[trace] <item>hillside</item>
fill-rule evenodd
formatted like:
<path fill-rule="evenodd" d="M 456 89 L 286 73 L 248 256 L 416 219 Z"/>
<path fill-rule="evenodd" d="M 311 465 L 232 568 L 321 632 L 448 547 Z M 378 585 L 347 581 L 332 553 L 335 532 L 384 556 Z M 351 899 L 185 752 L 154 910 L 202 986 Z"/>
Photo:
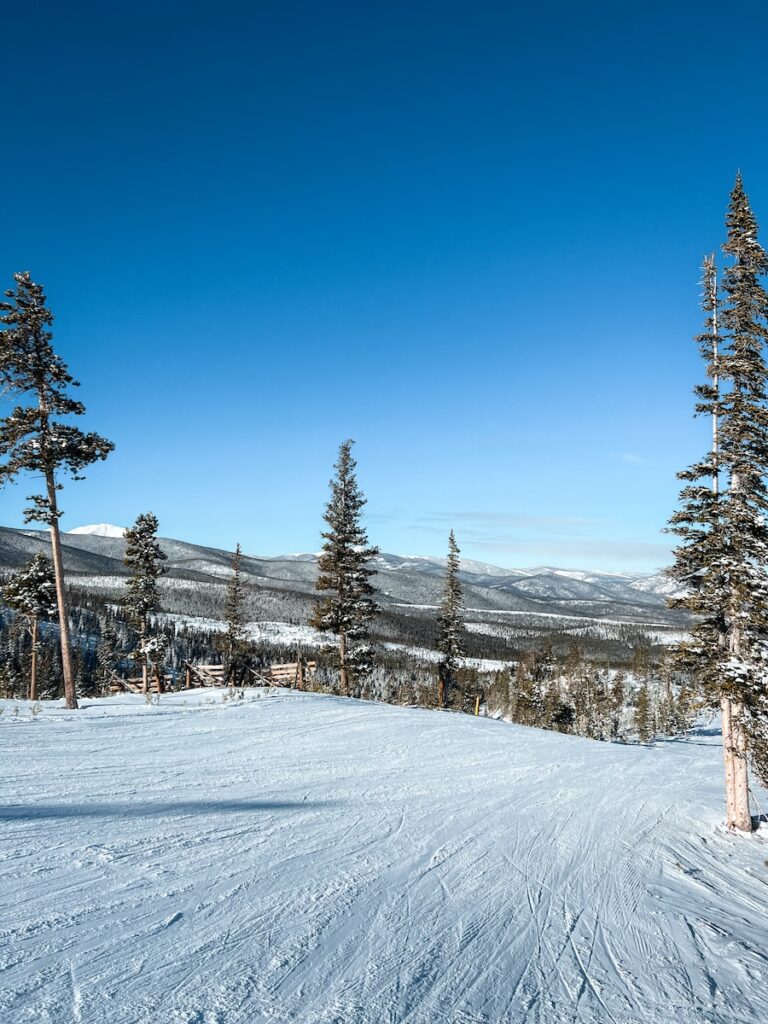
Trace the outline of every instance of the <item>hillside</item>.
<path fill-rule="evenodd" d="M 721 755 L 714 730 L 652 748 L 603 744 L 465 716 L 405 709 L 309 694 L 264 695 L 250 690 L 244 703 L 234 704 L 201 693 L 172 695 L 149 708 L 138 698 L 98 699 L 76 714 L 46 706 L 37 721 L 5 701 L 0 726 L 7 761 L 0 783 L 4 840 L 0 876 L 0 1020 L 41 1024 L 214 1024 L 436 1024 L 571 1024 L 755 1024 L 764 1019 L 767 931 L 765 845 L 759 838 L 736 839 L 722 831 Z"/>
<path fill-rule="evenodd" d="M 664 578 L 547 568 L 511 570 L 466 560 L 461 570 L 470 633 L 490 638 L 503 656 L 505 645 L 525 641 L 533 643 L 554 633 L 586 642 L 621 641 L 630 645 L 643 635 L 662 642 L 685 629 L 686 619 L 665 606 L 670 583 Z M 424 644 L 429 636 L 442 587 L 443 565 L 440 559 L 382 554 L 377 558 L 375 583 L 385 614 L 377 625 L 380 639 Z M 247 615 L 252 622 L 306 623 L 315 597 L 316 557 L 313 553 L 272 557 L 243 557 L 242 570 L 248 596 Z M 174 614 L 215 620 L 222 617 L 225 589 L 230 570 L 231 553 L 172 539 L 161 540 L 170 574 L 161 582 L 164 610 Z M 123 563 L 125 544 L 118 527 L 101 524 L 62 535 L 64 558 L 70 585 L 114 600 L 123 597 L 126 573 Z M 0 528 L 0 571 L 17 568 L 38 551 L 48 551 L 48 535 L 41 531 Z"/>

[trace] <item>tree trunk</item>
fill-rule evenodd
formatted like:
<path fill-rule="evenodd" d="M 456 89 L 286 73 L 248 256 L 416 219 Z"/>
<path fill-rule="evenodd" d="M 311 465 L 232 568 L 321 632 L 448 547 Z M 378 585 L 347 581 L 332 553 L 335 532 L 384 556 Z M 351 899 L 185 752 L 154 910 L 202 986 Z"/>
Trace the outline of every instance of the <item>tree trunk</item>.
<path fill-rule="evenodd" d="M 727 827 L 744 832 L 752 832 L 752 826 L 749 802 L 747 739 L 743 724 L 743 713 L 741 704 L 727 698 L 730 705 L 730 741 L 726 754 L 726 741 L 724 732 L 724 757 L 730 758 L 733 781 L 732 804 L 728 807 L 727 820 Z M 741 654 L 742 639 L 738 621 L 738 608 L 735 595 L 732 590 L 730 613 L 731 625 L 729 646 L 731 655 L 738 659 Z M 741 488 L 738 476 L 733 472 L 730 483 L 730 490 L 733 494 Z"/>
<path fill-rule="evenodd" d="M 149 688 L 149 660 L 146 651 L 146 643 L 147 625 L 145 620 L 140 631 L 140 643 L 142 670 L 142 692 L 147 695 Z"/>
<path fill-rule="evenodd" d="M 726 825 L 729 829 L 735 827 L 736 814 L 735 781 L 735 759 L 732 720 L 732 706 L 730 698 L 724 695 L 721 698 L 723 755 L 725 778 L 726 810 Z"/>
<path fill-rule="evenodd" d="M 346 659 L 346 636 L 342 631 L 339 635 L 339 670 L 340 688 L 342 695 L 349 696 L 348 673 Z"/>
<path fill-rule="evenodd" d="M 59 530 L 57 500 L 55 484 L 52 472 L 47 472 L 46 483 L 51 516 L 50 527 L 52 547 L 52 558 L 54 569 L 58 614 L 60 630 L 60 640 L 65 699 L 65 704 L 68 709 L 77 709 L 78 705 L 72 666 L 68 620 L 65 600 L 63 562 Z"/>
<path fill-rule="evenodd" d="M 35 701 L 36 697 L 37 654 L 38 618 L 34 617 L 32 620 L 32 641 L 31 664 L 31 670 L 29 696 L 29 701 Z"/>
<path fill-rule="evenodd" d="M 732 827 L 744 832 L 752 832 L 752 825 L 749 801 L 747 738 L 742 722 L 742 709 L 740 704 L 732 703 L 732 718 L 731 722 L 734 770 L 734 813 Z"/>

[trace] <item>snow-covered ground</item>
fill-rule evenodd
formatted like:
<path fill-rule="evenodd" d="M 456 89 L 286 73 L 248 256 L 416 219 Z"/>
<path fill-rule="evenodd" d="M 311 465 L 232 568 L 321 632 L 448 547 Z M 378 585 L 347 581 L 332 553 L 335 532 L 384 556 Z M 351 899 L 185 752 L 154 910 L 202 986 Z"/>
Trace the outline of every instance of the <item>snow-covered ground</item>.
<path fill-rule="evenodd" d="M 46 705 L 34 721 L 27 704 L 4 702 L 0 723 L 3 769 L 0 775 L 0 1020 L 5 1024 L 236 1024 L 498 1024 L 502 1023 L 741 1024 L 766 1020 L 768 847 L 761 839 L 735 838 L 722 832 L 721 752 L 710 730 L 652 748 L 613 746 L 461 715 L 399 708 L 319 695 L 248 692 L 244 703 L 222 702 L 222 691 L 168 695 L 155 707 L 132 695 L 87 702 L 79 713 Z"/>
<path fill-rule="evenodd" d="M 256 621 L 243 624 L 247 635 L 253 642 L 266 641 L 279 645 L 293 647 L 305 645 L 315 648 L 333 646 L 335 641 L 324 634 L 305 624 L 299 624 L 280 621 Z M 162 612 L 154 616 L 160 623 L 174 623 L 178 631 L 184 629 L 191 631 L 226 632 L 228 627 L 225 621 L 204 617 Z"/>

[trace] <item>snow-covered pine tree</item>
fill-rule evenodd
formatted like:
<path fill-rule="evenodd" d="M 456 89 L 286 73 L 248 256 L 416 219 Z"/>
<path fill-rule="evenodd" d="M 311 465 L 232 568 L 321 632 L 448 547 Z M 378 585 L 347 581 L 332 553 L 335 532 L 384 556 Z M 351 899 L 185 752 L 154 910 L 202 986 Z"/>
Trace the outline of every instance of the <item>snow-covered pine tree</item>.
<path fill-rule="evenodd" d="M 460 558 L 460 550 L 455 539 L 454 531 L 450 530 L 446 568 L 442 598 L 437 617 L 438 629 L 438 648 L 440 659 L 438 667 L 439 681 L 439 702 L 442 707 L 447 707 L 450 701 L 451 689 L 464 652 L 461 639 L 463 626 L 462 609 L 463 605 L 462 586 L 459 578 Z"/>
<path fill-rule="evenodd" d="M 329 528 L 322 533 L 323 544 L 318 563 L 317 591 L 327 594 L 317 602 L 310 622 L 318 630 L 330 632 L 338 637 L 338 661 L 340 693 L 351 695 L 351 682 L 371 668 L 371 652 L 368 626 L 377 610 L 373 597 L 375 590 L 369 579 L 376 573 L 368 564 L 378 553 L 378 548 L 369 546 L 366 531 L 361 522 L 361 514 L 366 501 L 356 481 L 356 462 L 350 454 L 354 441 L 348 440 L 341 444 L 335 468 L 335 477 L 330 481 L 331 495 L 323 517 Z"/>
<path fill-rule="evenodd" d="M 96 651 L 98 667 L 98 677 L 105 693 L 108 684 L 114 672 L 120 649 L 120 639 L 117 631 L 111 619 L 107 615 L 100 617 L 100 636 Z"/>
<path fill-rule="evenodd" d="M 721 706 L 726 785 L 727 826 L 750 832 L 748 754 L 762 778 L 768 780 L 768 687 L 765 680 L 768 663 L 768 493 L 765 488 L 768 471 L 768 374 L 763 349 L 768 337 L 768 296 L 759 279 L 768 272 L 768 257 L 758 241 L 757 224 L 739 175 L 731 195 L 726 221 L 727 239 L 722 249 L 732 261 L 723 272 L 720 300 L 712 299 L 711 280 L 705 269 L 705 309 L 709 313 L 708 329 L 700 339 L 710 381 L 697 389 L 697 412 L 709 414 L 713 421 L 713 446 L 703 459 L 679 475 L 687 483 L 681 493 L 681 504 L 669 526 L 681 539 L 670 574 L 688 588 L 688 594 L 677 602 L 697 615 L 689 643 L 680 651 L 706 694 Z"/>
<path fill-rule="evenodd" d="M 160 601 L 157 581 L 167 570 L 162 563 L 167 559 L 157 539 L 158 520 L 152 512 L 138 515 L 134 526 L 125 530 L 126 548 L 124 562 L 132 574 L 127 583 L 128 593 L 126 608 L 130 621 L 139 634 L 136 657 L 142 667 L 142 692 L 147 693 L 149 689 L 148 679 L 150 661 L 155 660 L 162 651 L 164 643 L 159 634 L 153 635 L 149 614 L 159 609 Z"/>
<path fill-rule="evenodd" d="M 232 574 L 228 586 L 225 607 L 225 617 L 227 628 L 225 639 L 224 658 L 227 682 L 232 686 L 243 686 L 248 664 L 248 646 L 244 615 L 244 603 L 245 597 L 241 572 L 241 548 L 238 542 L 232 560 Z"/>
<path fill-rule="evenodd" d="M 643 681 L 635 696 L 634 725 L 640 742 L 644 744 L 651 742 L 654 738 L 653 717 L 653 711 L 647 682 Z"/>
<path fill-rule="evenodd" d="M 48 308 L 42 287 L 31 280 L 28 272 L 14 274 L 16 288 L 5 291 L 6 301 L 0 302 L 0 323 L 6 325 L 0 332 L 0 387 L 14 395 L 30 397 L 31 404 L 17 406 L 0 423 L 0 454 L 5 460 L 0 466 L 0 485 L 11 482 L 24 472 L 41 476 L 45 487 L 44 493 L 30 496 L 31 506 L 25 510 L 25 522 L 43 522 L 50 528 L 56 589 L 66 707 L 74 709 L 78 706 L 69 637 L 59 525 L 58 492 L 62 486 L 58 479 L 64 472 L 79 480 L 87 465 L 106 458 L 114 445 L 95 433 L 85 433 L 71 423 L 55 418 L 82 415 L 85 410 L 83 404 L 70 396 L 69 390 L 77 385 L 64 363 L 51 347 L 53 315 Z"/>
<path fill-rule="evenodd" d="M 33 702 L 37 696 L 38 629 L 40 620 L 50 618 L 56 611 L 56 589 L 55 576 L 51 561 L 42 554 L 37 554 L 2 586 L 2 597 L 6 604 L 28 621 L 31 633 L 31 654 L 29 698 Z"/>

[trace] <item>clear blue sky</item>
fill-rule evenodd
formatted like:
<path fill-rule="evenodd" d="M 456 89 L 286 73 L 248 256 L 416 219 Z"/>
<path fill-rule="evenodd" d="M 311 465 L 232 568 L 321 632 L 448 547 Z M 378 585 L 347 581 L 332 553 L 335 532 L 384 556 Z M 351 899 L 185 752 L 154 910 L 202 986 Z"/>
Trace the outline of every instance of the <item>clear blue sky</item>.
<path fill-rule="evenodd" d="M 10 5 L 3 13 L 2 281 L 24 268 L 45 285 L 56 317 L 56 345 L 81 383 L 88 424 L 116 442 L 116 453 L 63 492 L 64 528 L 101 520 L 125 525 L 146 509 L 158 514 L 162 534 L 262 554 L 316 550 L 327 485 L 339 441 L 354 437 L 371 539 L 390 552 L 443 554 L 451 525 L 466 556 L 511 566 L 540 565 L 650 570 L 668 561 L 669 540 L 660 534 L 677 496 L 676 471 L 703 452 L 708 428 L 691 418 L 691 389 L 701 373 L 692 336 L 700 327 L 698 276 L 702 254 L 722 244 L 725 205 L 738 166 L 768 243 L 768 147 L 766 129 L 768 9 L 764 2 L 637 3 L 259 2 L 88 4 Z M 0 493 L 2 523 L 19 526 L 27 482 Z"/>

